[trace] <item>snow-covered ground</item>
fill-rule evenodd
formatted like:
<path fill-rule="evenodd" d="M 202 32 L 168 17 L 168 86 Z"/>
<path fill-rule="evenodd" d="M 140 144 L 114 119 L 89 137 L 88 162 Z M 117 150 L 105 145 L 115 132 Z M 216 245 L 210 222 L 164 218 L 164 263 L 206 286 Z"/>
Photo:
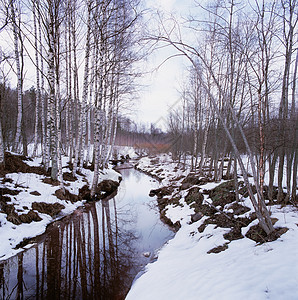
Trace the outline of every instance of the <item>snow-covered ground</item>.
<path fill-rule="evenodd" d="M 16 225 L 6 220 L 7 214 L 0 212 L 0 234 L 1 238 L 0 247 L 0 260 L 4 260 L 14 255 L 23 250 L 22 248 L 14 249 L 18 244 L 24 240 L 44 233 L 47 225 L 55 220 L 59 219 L 71 213 L 78 207 L 83 205 L 86 200 L 74 202 L 59 199 L 54 195 L 55 191 L 59 189 L 59 186 L 54 186 L 50 184 L 42 182 L 45 176 L 32 173 L 10 173 L 6 175 L 5 184 L 1 183 L 3 178 L 0 177 L 0 188 L 7 188 L 11 190 L 16 190 L 21 191 L 16 195 L 3 194 L 12 199 L 6 204 L 13 204 L 18 215 L 28 213 L 32 208 L 32 202 L 60 203 L 66 207 L 54 218 L 49 215 L 44 213 L 38 213 L 42 220 L 37 222 L 32 222 L 28 224 L 24 223 Z M 92 181 L 93 172 L 87 169 L 82 169 L 82 175 L 77 175 L 77 181 L 65 181 L 65 188 L 72 194 L 78 195 L 79 189 L 83 187 L 87 183 L 90 185 Z M 107 169 L 100 174 L 99 182 L 105 179 L 110 179 L 118 181 L 120 174 L 111 169 Z M 29 166 L 39 166 L 41 162 L 41 158 L 37 158 L 32 161 L 25 161 Z M 71 172 L 67 167 L 63 167 L 63 172 Z M 66 166 L 67 158 L 63 157 L 63 165 Z M 36 193 L 30 194 L 37 191 L 40 195 Z M 29 245 L 24 247 L 31 247 Z"/>
<path fill-rule="evenodd" d="M 275 241 L 259 244 L 245 236 L 249 229 L 258 223 L 256 219 L 246 227 L 241 227 L 241 232 L 244 237 L 240 239 L 228 241 L 222 236 L 229 232 L 231 228 L 224 228 L 211 224 L 207 225 L 204 230 L 198 230 L 208 216 L 204 216 L 199 220 L 192 223 L 190 217 L 194 212 L 185 201 L 185 190 L 183 196 L 179 201 L 179 205 L 171 204 L 166 207 L 166 215 L 174 223 L 179 220 L 181 227 L 174 237 L 160 250 L 157 261 L 148 265 L 143 275 L 137 278 L 126 298 L 127 300 L 166 299 L 176 300 L 185 299 L 253 299 L 275 299 L 298 300 L 298 209 L 292 206 L 282 207 L 278 205 L 270 206 L 271 217 L 277 220 L 273 227 L 284 227 L 289 229 Z M 166 180 L 161 181 L 161 185 L 168 185 L 171 178 L 185 175 L 186 171 L 179 170 L 170 162 L 169 157 L 161 156 L 157 168 L 149 165 L 153 158 L 144 158 L 139 163 L 139 168 L 158 176 L 163 177 L 167 176 Z M 210 249 L 227 244 L 227 249 L 218 253 L 208 253 Z M 220 184 L 208 183 L 198 187 L 209 190 Z M 243 198 L 242 205 L 252 209 L 251 203 L 247 198 Z M 224 213 L 232 211 L 228 204 L 223 209 Z M 204 203 L 210 201 L 207 195 L 204 195 Z M 245 217 L 252 212 L 247 212 L 237 217 Z M 156 173 L 160 169 L 164 170 Z"/>

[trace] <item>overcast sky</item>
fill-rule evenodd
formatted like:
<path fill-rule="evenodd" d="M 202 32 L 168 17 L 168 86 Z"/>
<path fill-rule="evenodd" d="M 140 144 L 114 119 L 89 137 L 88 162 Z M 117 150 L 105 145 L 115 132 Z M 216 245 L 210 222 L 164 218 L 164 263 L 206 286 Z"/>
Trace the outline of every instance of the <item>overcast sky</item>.
<path fill-rule="evenodd" d="M 169 111 L 179 100 L 179 90 L 185 76 L 185 67 L 188 63 L 186 59 L 182 57 L 176 57 L 168 60 L 163 64 L 161 63 L 176 52 L 172 49 L 166 48 L 156 50 L 150 57 L 146 65 L 147 71 L 154 70 L 142 78 L 142 82 L 145 86 L 140 93 L 140 98 L 137 104 L 137 110 L 132 117 L 138 123 L 144 123 L 148 126 L 152 123 L 165 130 L 165 120 Z M 188 15 L 193 0 L 147 0 L 146 3 L 147 7 L 151 9 L 158 9 L 165 13 L 172 13 L 178 16 L 183 15 Z"/>

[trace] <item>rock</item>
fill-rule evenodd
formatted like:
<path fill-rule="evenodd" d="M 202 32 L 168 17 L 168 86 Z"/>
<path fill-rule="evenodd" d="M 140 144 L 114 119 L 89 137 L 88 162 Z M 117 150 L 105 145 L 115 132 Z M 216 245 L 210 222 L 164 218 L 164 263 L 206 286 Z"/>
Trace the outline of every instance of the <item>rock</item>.
<path fill-rule="evenodd" d="M 144 252 L 143 255 L 144 257 L 149 258 L 151 254 L 150 252 Z"/>
<path fill-rule="evenodd" d="M 157 196 L 159 193 L 161 189 L 162 188 L 157 188 L 159 189 L 154 189 L 150 190 L 149 195 L 151 197 Z"/>

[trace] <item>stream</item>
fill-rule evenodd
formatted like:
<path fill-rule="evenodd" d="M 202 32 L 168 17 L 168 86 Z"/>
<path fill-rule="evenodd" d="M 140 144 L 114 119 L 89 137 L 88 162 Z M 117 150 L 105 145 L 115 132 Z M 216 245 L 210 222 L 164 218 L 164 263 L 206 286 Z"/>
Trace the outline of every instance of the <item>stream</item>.
<path fill-rule="evenodd" d="M 155 199 L 148 196 L 150 189 L 156 188 L 158 184 L 156 180 L 134 169 L 124 169 L 120 171 L 123 179 L 114 198 L 88 203 L 82 208 L 77 209 L 73 214 L 49 225 L 45 234 L 36 238 L 34 246 L 7 260 L 0 263 L 0 299 L 105 299 L 124 299 L 136 275 L 143 270 L 145 265 L 156 259 L 156 251 L 170 239 L 174 236 L 173 232 L 160 221 Z"/>

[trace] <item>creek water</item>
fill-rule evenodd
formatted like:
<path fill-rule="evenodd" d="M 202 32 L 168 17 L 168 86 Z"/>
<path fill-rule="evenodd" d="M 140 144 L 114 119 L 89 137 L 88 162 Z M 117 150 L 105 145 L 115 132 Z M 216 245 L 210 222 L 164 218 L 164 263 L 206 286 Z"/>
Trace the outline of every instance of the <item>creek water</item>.
<path fill-rule="evenodd" d="M 159 213 L 154 200 L 148 196 L 150 189 L 157 187 L 157 182 L 148 176 L 134 169 L 125 169 L 120 171 L 123 179 L 118 189 L 117 195 L 110 199 L 86 204 L 84 208 L 78 209 L 71 215 L 48 226 L 46 233 L 35 240 L 36 244 L 29 249 L 7 260 L 0 263 L 0 299 L 124 299 L 136 275 L 141 272 L 145 265 L 155 259 L 156 251 L 175 234 L 159 220 Z"/>

